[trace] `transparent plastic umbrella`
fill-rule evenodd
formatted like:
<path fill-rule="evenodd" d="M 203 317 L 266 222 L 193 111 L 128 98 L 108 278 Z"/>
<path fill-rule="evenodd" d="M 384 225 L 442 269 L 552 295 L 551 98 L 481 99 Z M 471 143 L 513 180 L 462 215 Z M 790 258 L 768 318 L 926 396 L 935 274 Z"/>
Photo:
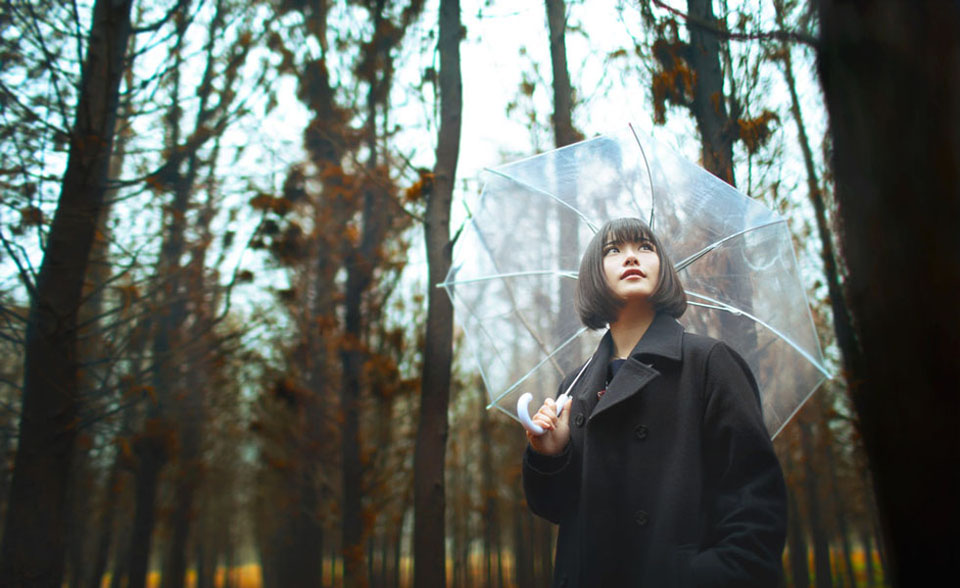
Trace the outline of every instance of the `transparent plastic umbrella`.
<path fill-rule="evenodd" d="M 704 334 L 725 341 L 744 357 L 758 380 L 766 427 L 773 437 L 826 377 L 831 377 L 823 359 L 785 219 L 631 126 L 618 135 L 602 136 L 486 171 L 481 196 L 457 243 L 450 272 L 443 284 L 455 307 L 455 315 L 489 392 L 490 406 L 516 418 L 517 399 L 529 392 L 534 407 L 556 394 L 563 375 L 578 369 L 590 357 L 604 332 L 587 330 L 578 320 L 573 302 L 579 263 L 584 247 L 602 223 L 618 217 L 641 217 L 651 225 L 677 269 L 688 297 L 688 310 L 680 320 L 688 332 Z"/>

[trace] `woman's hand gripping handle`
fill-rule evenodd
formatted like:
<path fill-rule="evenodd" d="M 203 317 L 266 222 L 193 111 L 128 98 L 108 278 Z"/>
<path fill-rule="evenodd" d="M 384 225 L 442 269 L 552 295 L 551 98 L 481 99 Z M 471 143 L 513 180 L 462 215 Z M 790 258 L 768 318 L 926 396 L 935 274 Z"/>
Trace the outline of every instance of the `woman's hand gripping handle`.
<path fill-rule="evenodd" d="M 529 404 L 532 399 L 532 394 L 525 393 L 518 399 L 517 408 L 518 417 L 526 430 L 527 439 L 533 449 L 539 453 L 546 455 L 556 455 L 563 451 L 570 439 L 569 418 L 570 410 L 563 410 L 569 402 L 569 394 L 563 394 L 555 401 L 551 398 L 547 399 L 532 419 L 529 415 Z"/>

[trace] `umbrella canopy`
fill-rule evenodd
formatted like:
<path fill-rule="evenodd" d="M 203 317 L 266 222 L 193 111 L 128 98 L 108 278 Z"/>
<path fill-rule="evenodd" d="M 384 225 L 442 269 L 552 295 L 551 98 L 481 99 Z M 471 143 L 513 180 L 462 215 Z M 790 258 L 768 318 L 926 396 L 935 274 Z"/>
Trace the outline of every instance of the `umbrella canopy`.
<path fill-rule="evenodd" d="M 561 377 L 579 367 L 592 354 L 603 333 L 582 327 L 573 305 L 580 255 L 603 222 L 624 216 L 646 219 L 660 239 L 665 253 L 674 262 L 687 294 L 689 308 L 680 321 L 688 331 L 720 338 L 742 355 L 750 366 L 760 386 L 765 424 L 773 437 L 829 373 L 823 360 L 785 219 L 631 126 L 619 135 L 602 136 L 486 171 L 484 188 L 474 212 L 458 241 L 451 269 L 444 283 L 490 396 L 490 404 L 513 417 L 519 396 L 532 393 L 534 407 L 556 394 Z"/>

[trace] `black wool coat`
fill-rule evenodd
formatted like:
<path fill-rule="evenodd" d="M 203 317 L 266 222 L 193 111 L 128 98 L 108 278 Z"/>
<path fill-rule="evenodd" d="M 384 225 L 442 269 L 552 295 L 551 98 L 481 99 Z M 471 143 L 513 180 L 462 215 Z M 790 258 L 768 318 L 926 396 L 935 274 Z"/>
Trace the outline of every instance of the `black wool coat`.
<path fill-rule="evenodd" d="M 609 331 L 571 392 L 571 441 L 559 456 L 544 456 L 527 447 L 523 460 L 523 483 L 528 505 L 534 513 L 559 525 L 553 585 L 559 587 L 776 587 L 782 576 L 781 556 L 786 535 L 786 492 L 782 472 L 762 420 L 758 387 L 744 360 L 721 341 L 687 333 L 674 318 L 660 313 L 607 387 L 606 376 L 613 346 Z M 560 389 L 566 390 L 578 370 L 566 377 Z"/>

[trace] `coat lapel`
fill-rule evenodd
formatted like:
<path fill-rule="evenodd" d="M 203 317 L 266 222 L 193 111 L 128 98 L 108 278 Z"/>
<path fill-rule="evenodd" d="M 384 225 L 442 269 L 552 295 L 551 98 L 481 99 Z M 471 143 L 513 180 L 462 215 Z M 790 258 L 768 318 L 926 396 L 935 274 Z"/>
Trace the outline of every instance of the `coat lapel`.
<path fill-rule="evenodd" d="M 641 390 L 649 381 L 658 376 L 659 372 L 652 367 L 643 363 L 631 356 L 621 367 L 594 409 L 590 417 L 592 419 L 603 412 L 629 398 Z"/>
<path fill-rule="evenodd" d="M 607 366 L 610 360 L 612 352 L 612 339 L 608 330 L 602 339 L 583 374 L 571 391 L 571 397 L 581 402 L 587 416 L 589 416 L 597 401 L 597 392 L 604 389 L 607 370 Z"/>
<path fill-rule="evenodd" d="M 634 348 L 626 362 L 623 364 L 590 414 L 590 419 L 612 407 L 626 400 L 638 392 L 661 373 L 651 365 L 640 360 L 657 356 L 676 361 L 681 360 L 683 327 L 672 317 L 662 314 L 658 314 L 644 335 Z M 599 384 L 595 380 L 591 383 L 599 390 L 604 386 L 608 363 L 612 354 L 612 341 L 609 330 L 600 346 L 605 351 L 599 372 Z M 593 361 L 599 360 L 600 348 Z"/>

